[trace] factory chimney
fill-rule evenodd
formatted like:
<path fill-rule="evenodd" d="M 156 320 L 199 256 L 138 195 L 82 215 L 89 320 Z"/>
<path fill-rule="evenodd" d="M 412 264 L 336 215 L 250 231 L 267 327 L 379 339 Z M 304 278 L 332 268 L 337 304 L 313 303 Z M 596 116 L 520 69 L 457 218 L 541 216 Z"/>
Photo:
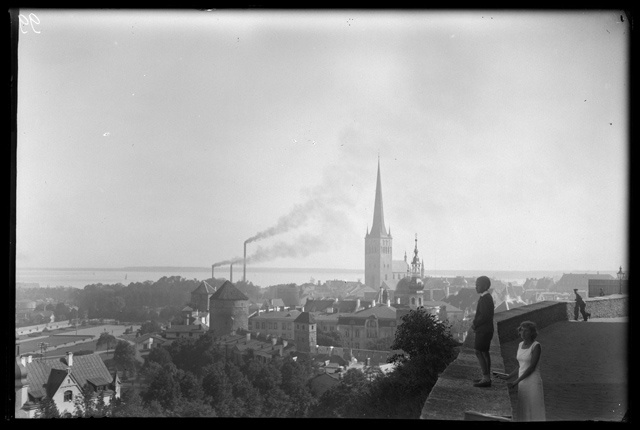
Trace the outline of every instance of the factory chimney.
<path fill-rule="evenodd" d="M 214 276 L 214 269 L 215 265 L 212 265 L 211 268 L 212 280 L 215 279 Z"/>
<path fill-rule="evenodd" d="M 231 263 L 230 266 L 230 277 L 229 282 L 233 283 L 233 263 Z"/>
<path fill-rule="evenodd" d="M 243 267 L 243 279 L 242 277 L 243 282 L 246 282 L 246 253 L 247 243 L 245 240 L 244 244 L 244 248 Z"/>

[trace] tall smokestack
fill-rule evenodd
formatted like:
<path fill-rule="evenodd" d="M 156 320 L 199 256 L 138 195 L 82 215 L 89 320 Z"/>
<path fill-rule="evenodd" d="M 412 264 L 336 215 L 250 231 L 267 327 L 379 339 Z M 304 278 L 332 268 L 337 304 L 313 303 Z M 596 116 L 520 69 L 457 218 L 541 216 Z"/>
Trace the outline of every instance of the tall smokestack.
<path fill-rule="evenodd" d="M 212 280 L 215 279 L 214 276 L 214 269 L 215 265 L 212 265 L 211 268 Z"/>
<path fill-rule="evenodd" d="M 244 248 L 243 267 L 243 279 L 242 277 L 243 282 L 246 282 L 246 253 L 247 243 L 245 240 L 244 244 Z"/>
<path fill-rule="evenodd" d="M 230 277 L 229 282 L 233 282 L 233 263 L 231 263 L 230 266 Z"/>

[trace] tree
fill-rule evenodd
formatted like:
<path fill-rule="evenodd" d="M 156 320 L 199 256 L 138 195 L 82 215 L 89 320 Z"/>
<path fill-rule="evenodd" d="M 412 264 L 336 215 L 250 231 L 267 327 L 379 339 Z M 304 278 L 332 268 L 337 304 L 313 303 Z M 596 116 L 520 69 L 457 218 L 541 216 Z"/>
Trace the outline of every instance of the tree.
<path fill-rule="evenodd" d="M 310 415 L 313 417 L 332 418 L 360 418 L 364 415 L 362 409 L 358 407 L 362 402 L 362 398 L 368 394 L 368 382 L 365 376 L 360 370 L 354 369 L 348 369 L 339 385 L 337 385 L 326 391 L 320 398 L 318 403 L 312 410 Z"/>
<path fill-rule="evenodd" d="M 225 417 L 232 416 L 233 405 L 234 399 L 232 389 L 232 384 L 226 373 L 224 363 L 220 362 L 216 362 L 208 366 L 203 370 L 204 374 L 202 381 L 202 385 L 205 395 L 209 397 L 209 404 L 215 409 L 217 416 Z"/>
<path fill-rule="evenodd" d="M 101 333 L 99 338 L 96 344 L 96 350 L 102 346 L 106 344 L 107 350 L 108 353 L 112 345 L 116 345 L 117 341 L 117 339 L 111 334 L 105 331 Z"/>
<path fill-rule="evenodd" d="M 172 359 L 171 355 L 167 349 L 163 347 L 157 347 L 152 349 L 147 356 L 145 362 L 145 367 L 150 363 L 157 363 L 162 366 L 169 363 L 172 363 Z"/>
<path fill-rule="evenodd" d="M 52 398 L 45 397 L 38 405 L 35 415 L 36 418 L 61 418 L 59 411 L 55 402 Z"/>
<path fill-rule="evenodd" d="M 401 365 L 412 365 L 421 369 L 431 378 L 437 379 L 437 375 L 455 358 L 455 348 L 457 344 L 448 331 L 447 326 L 423 308 L 417 308 L 402 317 L 402 322 L 396 331 L 394 343 L 390 347 L 394 350 L 401 350 L 402 352 L 392 355 L 391 361 Z"/>
<path fill-rule="evenodd" d="M 163 365 L 162 370 L 156 373 L 154 379 L 150 382 L 149 387 L 145 395 L 145 400 L 148 404 L 156 400 L 164 409 L 172 409 L 176 406 L 181 395 L 179 382 L 177 379 L 178 370 L 175 365 L 170 363 Z"/>
<path fill-rule="evenodd" d="M 136 351 L 134 346 L 125 341 L 120 340 L 116 345 L 114 353 L 113 359 L 118 368 L 125 371 L 130 373 L 135 374 L 137 370 L 136 367 L 137 360 L 136 359 Z"/>
<path fill-rule="evenodd" d="M 317 331 L 317 344 L 321 346 L 328 346 L 341 347 L 345 344 L 342 336 L 339 331 L 335 330 L 336 331 Z"/>

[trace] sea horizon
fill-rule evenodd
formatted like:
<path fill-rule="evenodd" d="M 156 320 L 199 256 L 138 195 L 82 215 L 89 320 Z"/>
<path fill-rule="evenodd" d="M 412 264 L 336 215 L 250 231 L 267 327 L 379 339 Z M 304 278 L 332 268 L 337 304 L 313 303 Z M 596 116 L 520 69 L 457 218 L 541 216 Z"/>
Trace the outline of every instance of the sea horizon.
<path fill-rule="evenodd" d="M 179 276 L 186 279 L 205 280 L 212 278 L 211 268 L 191 266 L 127 266 L 119 268 L 28 268 L 24 267 L 16 268 L 15 284 L 37 284 L 41 287 L 66 287 L 83 288 L 88 285 L 97 284 L 118 284 L 127 285 L 138 282 L 155 282 L 164 277 Z M 324 282 L 331 280 L 360 281 L 364 280 L 364 270 L 348 268 L 292 268 L 264 267 L 246 266 L 246 281 L 260 287 L 291 283 L 298 284 Z M 491 278 L 520 285 L 530 278 L 538 279 L 548 277 L 558 280 L 564 273 L 611 274 L 615 279 L 615 271 L 605 271 L 587 270 L 583 271 L 541 270 L 455 270 L 438 269 L 436 270 L 425 270 L 425 277 L 438 277 L 451 278 L 462 276 L 467 278 L 485 275 Z M 236 282 L 242 279 L 245 273 L 241 264 L 233 267 L 233 274 L 229 270 L 229 266 L 221 266 L 214 269 L 215 279 L 225 279 Z"/>

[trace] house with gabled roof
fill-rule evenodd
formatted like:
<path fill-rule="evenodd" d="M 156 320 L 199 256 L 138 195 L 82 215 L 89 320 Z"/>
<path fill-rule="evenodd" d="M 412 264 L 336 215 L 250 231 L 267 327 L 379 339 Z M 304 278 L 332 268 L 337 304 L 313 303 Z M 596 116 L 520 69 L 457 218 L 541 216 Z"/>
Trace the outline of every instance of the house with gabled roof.
<path fill-rule="evenodd" d="M 66 356 L 59 359 L 33 360 L 31 355 L 16 358 L 16 418 L 34 418 L 39 404 L 46 399 L 52 399 L 62 416 L 70 416 L 75 412 L 76 408 L 75 398 L 82 397 L 86 394 L 85 390 L 89 390 L 96 400 L 101 396 L 105 404 L 109 404 L 112 398 L 120 398 L 121 383 L 117 373 L 110 373 L 100 356 L 92 354 L 74 357 L 72 352 L 67 352 Z"/>

